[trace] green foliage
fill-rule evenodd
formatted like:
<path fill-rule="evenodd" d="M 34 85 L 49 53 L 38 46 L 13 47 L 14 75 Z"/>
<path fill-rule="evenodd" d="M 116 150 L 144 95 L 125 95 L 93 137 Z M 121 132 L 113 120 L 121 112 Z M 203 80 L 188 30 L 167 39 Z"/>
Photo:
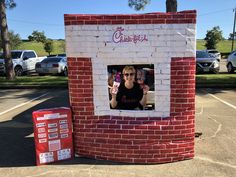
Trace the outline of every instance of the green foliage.
<path fill-rule="evenodd" d="M 205 87 L 208 86 L 214 85 L 218 84 L 216 85 L 228 86 L 232 85 L 236 86 L 236 75 L 234 74 L 204 74 L 200 75 L 196 75 L 196 85 L 204 85 Z"/>
<path fill-rule="evenodd" d="M 40 32 L 36 30 L 35 31 L 34 30 L 30 36 L 28 36 L 29 41 L 35 41 L 44 43 L 46 40 L 47 39 L 43 31 L 41 32 Z"/>
<path fill-rule="evenodd" d="M 17 49 L 22 50 L 35 50 L 39 57 L 40 56 L 45 56 L 49 54 L 44 50 L 44 45 L 43 43 L 39 43 L 34 41 L 33 42 L 29 41 L 25 41 L 21 43 L 21 45 L 17 47 Z M 52 53 L 51 54 L 65 53 L 65 48 L 60 47 L 62 46 L 65 46 L 65 41 L 63 40 L 57 41 L 59 40 L 53 40 L 53 45 L 54 49 Z"/>
<path fill-rule="evenodd" d="M 51 40 L 47 40 L 44 44 L 44 49 L 50 56 L 50 54 L 53 50 L 53 41 Z"/>
<path fill-rule="evenodd" d="M 223 31 L 221 31 L 219 26 L 216 26 L 215 28 L 214 26 L 212 30 L 208 30 L 205 38 L 203 39 L 206 41 L 205 45 L 207 49 L 216 49 L 216 47 L 217 43 L 223 39 L 222 32 Z"/>
<path fill-rule="evenodd" d="M 221 41 L 217 44 L 217 45 L 216 49 L 220 52 L 223 53 L 227 53 L 231 52 L 231 49 L 232 41 L 228 40 L 223 40 Z M 206 49 L 205 45 L 206 41 L 204 40 L 197 40 L 197 50 L 204 50 Z"/>
<path fill-rule="evenodd" d="M 235 41 L 236 39 L 236 32 L 234 32 L 234 36 L 232 32 L 231 34 L 230 32 L 228 40 L 233 40 L 233 36 Z"/>
<path fill-rule="evenodd" d="M 62 41 L 59 46 L 63 51 L 67 50 L 66 49 L 66 47 L 65 42 Z M 66 52 L 62 52 L 64 53 Z"/>
<path fill-rule="evenodd" d="M 0 87 L 19 86 L 50 86 L 55 88 L 56 87 L 67 87 L 68 81 L 68 77 L 56 76 L 43 76 L 45 77 L 37 76 L 25 76 L 21 77 L 17 77 L 15 80 L 11 81 L 5 79 L 7 78 L 1 77 L 0 78 Z M 200 75 L 196 75 L 196 85 L 199 86 L 210 86 L 214 85 L 223 86 L 235 86 L 236 84 L 236 74 L 204 74 Z"/>
<path fill-rule="evenodd" d="M 151 0 L 128 0 L 128 5 L 130 8 L 134 8 L 136 11 L 143 10 L 144 10 L 145 6 L 150 3 Z"/>
<path fill-rule="evenodd" d="M 44 50 L 44 46 L 42 43 L 34 42 L 24 41 L 15 49 L 24 50 L 35 50 L 38 55 L 41 56 L 46 56 L 47 54 L 48 53 Z M 53 44 L 54 48 L 53 52 L 50 54 L 54 54 L 65 53 L 65 41 L 63 40 L 53 40 Z M 227 40 L 223 40 L 219 42 L 217 46 L 217 50 L 218 50 L 222 53 L 227 53 L 231 52 L 231 41 Z M 203 40 L 197 40 L 197 50 L 202 50 L 206 49 L 205 46 L 205 41 Z M 235 49 L 236 51 L 236 48 Z"/>
<path fill-rule="evenodd" d="M 5 3 L 6 7 L 11 9 L 12 8 L 16 7 L 16 2 L 15 4 L 14 0 L 5 0 Z"/>
<path fill-rule="evenodd" d="M 205 46 L 205 42 L 206 44 L 205 40 L 199 39 L 198 41 L 197 39 L 196 46 L 197 50 L 202 50 L 206 49 Z"/>
<path fill-rule="evenodd" d="M 143 10 L 144 10 L 145 6 L 151 2 L 151 0 L 128 0 L 128 5 L 130 8 L 134 8 L 136 11 Z M 166 0 L 166 12 L 177 12 L 177 0 Z"/>
<path fill-rule="evenodd" d="M 3 77 L 0 77 L 0 87 L 16 86 L 48 86 L 55 87 L 60 86 L 67 87 L 68 81 L 68 77 L 58 76 L 42 76 L 44 77 L 38 76 L 20 76 L 22 77 L 17 77 L 15 80 L 11 81 L 7 80 Z"/>
<path fill-rule="evenodd" d="M 19 34 L 15 34 L 14 31 L 9 31 L 8 35 L 9 35 L 10 42 L 10 46 L 12 50 L 16 49 L 21 43 L 22 42 Z M 2 44 L 2 40 L 0 37 L 0 49 L 1 51 L 3 47 Z"/>
<path fill-rule="evenodd" d="M 10 31 L 9 33 L 10 45 L 12 50 L 16 49 L 21 43 L 22 42 L 19 34 L 14 34 L 14 31 Z"/>

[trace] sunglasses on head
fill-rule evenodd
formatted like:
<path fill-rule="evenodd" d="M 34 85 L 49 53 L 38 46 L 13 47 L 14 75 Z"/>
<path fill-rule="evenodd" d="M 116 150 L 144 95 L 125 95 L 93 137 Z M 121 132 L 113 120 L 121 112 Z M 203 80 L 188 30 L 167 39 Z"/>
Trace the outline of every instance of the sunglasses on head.
<path fill-rule="evenodd" d="M 126 77 L 130 76 L 134 76 L 135 73 L 126 73 L 124 74 Z"/>

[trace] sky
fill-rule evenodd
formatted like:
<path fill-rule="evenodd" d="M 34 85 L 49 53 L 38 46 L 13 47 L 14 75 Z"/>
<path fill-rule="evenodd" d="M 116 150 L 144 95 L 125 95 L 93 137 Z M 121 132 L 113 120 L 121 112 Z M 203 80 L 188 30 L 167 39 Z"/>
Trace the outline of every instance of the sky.
<path fill-rule="evenodd" d="M 166 12 L 165 1 L 167 0 L 151 0 L 150 4 L 146 6 L 145 10 L 140 11 L 136 11 L 128 7 L 128 0 L 14 0 L 17 4 L 16 8 L 7 11 L 8 29 L 13 30 L 15 34 L 19 34 L 22 39 L 28 39 L 28 37 L 35 30 L 40 32 L 44 32 L 47 38 L 56 39 L 65 39 L 64 14 L 137 14 L 155 12 Z M 210 30 L 215 26 L 219 26 L 223 33 L 223 37 L 228 38 L 233 31 L 234 14 L 233 9 L 236 8 L 236 0 L 178 0 L 178 11 L 189 10 L 197 10 L 197 39 L 203 39 L 205 36 L 208 30 Z"/>

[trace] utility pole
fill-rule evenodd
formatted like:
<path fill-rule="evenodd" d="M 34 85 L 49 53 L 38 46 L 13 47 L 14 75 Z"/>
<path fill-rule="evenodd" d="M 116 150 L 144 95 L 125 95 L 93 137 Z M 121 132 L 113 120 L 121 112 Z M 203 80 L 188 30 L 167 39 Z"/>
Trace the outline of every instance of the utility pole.
<path fill-rule="evenodd" d="M 233 31 L 232 35 L 233 33 L 232 42 L 231 53 L 234 49 L 234 44 L 235 30 L 236 16 L 236 7 L 233 9 L 234 13 L 234 20 Z"/>

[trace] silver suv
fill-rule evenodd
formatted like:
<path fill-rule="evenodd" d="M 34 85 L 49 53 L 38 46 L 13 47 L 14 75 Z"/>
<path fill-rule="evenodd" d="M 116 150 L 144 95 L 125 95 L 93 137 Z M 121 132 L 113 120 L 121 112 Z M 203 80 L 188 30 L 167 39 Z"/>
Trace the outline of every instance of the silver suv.
<path fill-rule="evenodd" d="M 221 57 L 221 53 L 217 50 L 215 49 L 207 49 L 206 51 L 212 56 L 216 58 L 220 61 Z"/>
<path fill-rule="evenodd" d="M 229 73 L 233 73 L 234 71 L 235 69 L 236 71 L 236 50 L 232 52 L 231 52 L 228 57 L 227 60 L 227 64 L 226 65 L 228 72 Z"/>
<path fill-rule="evenodd" d="M 204 72 L 212 72 L 216 74 L 219 73 L 220 67 L 219 59 L 215 57 L 214 57 L 207 52 L 208 51 L 203 50 L 199 50 L 197 51 L 196 52 L 196 71 L 197 73 Z"/>

